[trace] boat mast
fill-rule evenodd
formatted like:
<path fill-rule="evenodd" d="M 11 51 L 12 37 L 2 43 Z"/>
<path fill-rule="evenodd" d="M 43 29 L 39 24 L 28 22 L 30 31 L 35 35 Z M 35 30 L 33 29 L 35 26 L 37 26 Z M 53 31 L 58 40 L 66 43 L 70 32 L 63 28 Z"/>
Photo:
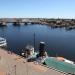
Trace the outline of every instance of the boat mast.
<path fill-rule="evenodd" d="M 35 49 L 35 31 L 34 33 L 34 51 Z"/>

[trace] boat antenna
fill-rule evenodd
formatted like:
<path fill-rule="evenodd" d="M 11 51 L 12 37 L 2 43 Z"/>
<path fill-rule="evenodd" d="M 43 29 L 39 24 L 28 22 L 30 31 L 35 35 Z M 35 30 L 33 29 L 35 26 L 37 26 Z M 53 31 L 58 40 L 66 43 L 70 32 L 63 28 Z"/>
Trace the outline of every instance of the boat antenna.
<path fill-rule="evenodd" d="M 56 52 L 56 57 L 58 57 L 58 54 Z"/>

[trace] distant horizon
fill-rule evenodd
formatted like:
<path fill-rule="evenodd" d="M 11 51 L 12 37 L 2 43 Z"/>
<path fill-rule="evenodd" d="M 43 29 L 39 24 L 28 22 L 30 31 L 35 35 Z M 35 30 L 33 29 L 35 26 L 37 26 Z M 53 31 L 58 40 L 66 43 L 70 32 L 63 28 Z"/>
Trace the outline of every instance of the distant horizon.
<path fill-rule="evenodd" d="M 75 18 L 49 18 L 45 17 L 47 18 L 43 17 L 0 17 L 0 19 L 8 19 L 19 18 L 32 18 L 39 19 L 37 18 L 42 19 L 75 19 Z"/>

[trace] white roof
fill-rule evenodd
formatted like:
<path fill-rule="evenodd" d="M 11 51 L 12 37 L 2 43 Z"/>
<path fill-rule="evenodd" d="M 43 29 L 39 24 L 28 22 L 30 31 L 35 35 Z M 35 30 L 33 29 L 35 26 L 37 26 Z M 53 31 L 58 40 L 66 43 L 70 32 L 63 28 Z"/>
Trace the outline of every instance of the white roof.
<path fill-rule="evenodd" d="M 39 43 L 45 44 L 45 42 L 41 42 Z"/>
<path fill-rule="evenodd" d="M 7 40 L 5 39 L 1 37 L 0 36 L 0 41 Z"/>

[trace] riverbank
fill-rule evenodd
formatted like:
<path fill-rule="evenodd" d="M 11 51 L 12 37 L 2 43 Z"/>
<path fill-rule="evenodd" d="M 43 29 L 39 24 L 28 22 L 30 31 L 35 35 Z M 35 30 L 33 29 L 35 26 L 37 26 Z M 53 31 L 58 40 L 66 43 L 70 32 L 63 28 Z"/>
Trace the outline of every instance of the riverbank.
<path fill-rule="evenodd" d="M 0 26 L 5 26 L 9 23 L 13 23 L 13 25 L 21 25 L 21 23 L 24 23 L 24 25 L 31 24 L 40 24 L 44 25 L 45 24 L 56 28 L 59 27 L 59 28 L 66 27 L 67 28 L 68 26 L 68 29 L 75 29 L 75 19 L 66 19 L 56 18 L 58 19 L 52 18 L 0 18 Z"/>
<path fill-rule="evenodd" d="M 38 64 L 34 64 L 34 62 L 26 62 L 26 59 L 23 58 L 13 53 L 12 54 L 7 52 L 8 51 L 6 51 L 2 49 L 0 49 L 0 72 L 1 74 L 0 75 L 50 75 L 48 74 L 53 75 L 65 75 L 65 74 L 58 72 L 54 70 L 48 68 L 40 65 Z"/>

